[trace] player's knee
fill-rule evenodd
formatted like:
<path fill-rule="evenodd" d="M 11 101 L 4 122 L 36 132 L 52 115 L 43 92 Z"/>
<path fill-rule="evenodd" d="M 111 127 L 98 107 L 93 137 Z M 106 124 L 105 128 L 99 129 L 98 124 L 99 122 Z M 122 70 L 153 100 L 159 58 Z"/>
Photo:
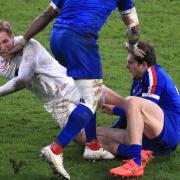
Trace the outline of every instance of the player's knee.
<path fill-rule="evenodd" d="M 135 108 L 139 107 L 140 103 L 137 97 L 131 96 L 129 96 L 125 98 L 125 104 L 126 108 Z"/>
<path fill-rule="evenodd" d="M 78 126 L 82 126 L 82 127 L 89 122 L 90 118 L 91 120 L 94 114 L 89 107 L 88 107 L 82 103 L 83 104 L 79 104 L 71 113 L 70 116 L 72 116 L 76 117 L 76 122 Z"/>

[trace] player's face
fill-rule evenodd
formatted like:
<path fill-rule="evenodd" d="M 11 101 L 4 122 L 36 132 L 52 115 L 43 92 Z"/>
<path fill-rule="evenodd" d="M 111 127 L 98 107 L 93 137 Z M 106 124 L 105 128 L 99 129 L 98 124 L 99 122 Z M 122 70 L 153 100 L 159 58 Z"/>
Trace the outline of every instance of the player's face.
<path fill-rule="evenodd" d="M 135 56 L 133 54 L 129 53 L 127 59 L 127 67 L 128 69 L 131 74 L 133 80 L 140 80 L 142 77 L 147 68 L 145 64 L 137 64 L 139 63 L 135 60 Z"/>
<path fill-rule="evenodd" d="M 0 31 L 0 53 L 1 55 L 7 52 L 13 48 L 13 36 L 9 36 L 6 32 L 2 31 L 1 33 Z"/>

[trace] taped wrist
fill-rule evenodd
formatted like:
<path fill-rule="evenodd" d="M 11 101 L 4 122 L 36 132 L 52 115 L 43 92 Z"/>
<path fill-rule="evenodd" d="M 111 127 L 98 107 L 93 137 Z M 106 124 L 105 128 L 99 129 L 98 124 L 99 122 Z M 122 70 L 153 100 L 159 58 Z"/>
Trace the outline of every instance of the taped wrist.
<path fill-rule="evenodd" d="M 124 22 L 127 27 L 127 30 L 128 40 L 130 44 L 134 44 L 138 41 L 139 37 L 139 26 L 138 28 L 139 22 L 137 14 L 135 7 L 132 8 L 121 12 L 121 16 Z"/>

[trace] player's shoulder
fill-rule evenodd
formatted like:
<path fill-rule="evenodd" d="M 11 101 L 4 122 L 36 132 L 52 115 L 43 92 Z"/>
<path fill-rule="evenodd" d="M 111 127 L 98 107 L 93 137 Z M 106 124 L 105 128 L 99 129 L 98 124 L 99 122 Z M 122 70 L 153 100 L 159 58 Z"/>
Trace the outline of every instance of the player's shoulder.
<path fill-rule="evenodd" d="M 147 81 L 151 84 L 158 84 L 162 86 L 168 82 L 168 81 L 172 81 L 169 75 L 165 70 L 165 69 L 160 66 L 161 65 L 155 64 L 157 65 L 150 66 L 147 71 L 145 75 L 145 77 L 146 81 Z"/>
<path fill-rule="evenodd" d="M 24 48 L 23 52 L 24 50 L 24 52 L 32 50 L 35 52 L 37 53 L 35 54 L 39 54 L 44 48 L 42 44 L 38 41 L 34 39 L 30 39 L 29 41 Z"/>
<path fill-rule="evenodd" d="M 154 67 L 158 80 L 159 78 L 161 82 L 162 81 L 166 79 L 169 79 L 170 77 L 170 75 L 166 72 L 167 71 L 163 68 L 158 64 L 157 63 Z"/>
<path fill-rule="evenodd" d="M 161 75 L 164 71 L 162 67 L 160 65 L 156 64 L 151 66 L 150 66 L 147 70 L 145 74 L 145 75 L 150 77 L 153 78 L 157 78 L 158 76 L 162 76 Z"/>

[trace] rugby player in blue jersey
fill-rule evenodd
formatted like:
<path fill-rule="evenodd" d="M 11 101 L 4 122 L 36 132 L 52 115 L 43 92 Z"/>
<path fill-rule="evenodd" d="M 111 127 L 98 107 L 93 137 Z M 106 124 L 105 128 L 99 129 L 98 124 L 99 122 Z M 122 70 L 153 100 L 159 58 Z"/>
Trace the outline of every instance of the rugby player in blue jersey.
<path fill-rule="evenodd" d="M 67 75 L 73 78 L 85 104 L 79 106 L 76 112 L 81 116 L 86 124 L 85 130 L 86 138 L 86 144 L 83 157 L 86 159 L 97 159 L 104 158 L 104 151 L 99 151 L 101 148 L 96 136 L 96 113 L 97 104 L 101 95 L 102 85 L 102 64 L 98 49 L 97 38 L 98 38 L 98 34 L 111 12 L 117 8 L 119 9 L 123 21 L 127 27 L 128 42 L 128 50 L 141 57 L 144 55 L 143 51 L 138 48 L 137 44 L 139 37 L 139 24 L 137 14 L 132 0 L 85 0 L 52 0 L 48 8 L 38 16 L 24 34 L 20 42 L 19 47 L 17 44 L 16 49 L 21 48 L 36 34 L 44 28 L 56 17 L 51 33 L 50 44 L 52 52 L 59 63 L 67 68 Z M 61 154 L 64 148 L 61 142 L 57 141 L 51 147 L 51 151 L 56 154 Z M 81 127 L 77 125 L 73 118 L 72 121 L 68 121 L 69 127 L 72 131 L 81 132 Z M 74 138 L 73 133 L 71 135 L 67 132 L 72 140 Z M 82 116 L 82 111 L 84 115 Z"/>
<path fill-rule="evenodd" d="M 154 48 L 147 43 L 139 41 L 138 46 L 141 49 L 146 53 L 143 59 L 129 52 L 127 60 L 127 67 L 132 76 L 133 80 L 130 96 L 126 98 L 119 96 L 106 88 L 104 90 L 104 99 L 108 98 L 112 102 L 104 101 L 108 104 L 103 104 L 103 111 L 109 114 L 120 116 L 119 120 L 113 124 L 113 128 L 97 128 L 97 135 L 99 140 L 103 145 L 104 148 L 112 152 L 128 159 L 123 165 L 110 170 L 110 174 L 125 177 L 136 177 L 144 175 L 144 168 L 149 161 L 152 159 L 152 150 L 155 155 L 164 154 L 169 154 L 175 150 L 180 140 L 180 95 L 172 79 L 163 68 L 156 63 L 156 56 Z M 109 105 L 114 103 L 119 104 L 119 106 Z"/>

